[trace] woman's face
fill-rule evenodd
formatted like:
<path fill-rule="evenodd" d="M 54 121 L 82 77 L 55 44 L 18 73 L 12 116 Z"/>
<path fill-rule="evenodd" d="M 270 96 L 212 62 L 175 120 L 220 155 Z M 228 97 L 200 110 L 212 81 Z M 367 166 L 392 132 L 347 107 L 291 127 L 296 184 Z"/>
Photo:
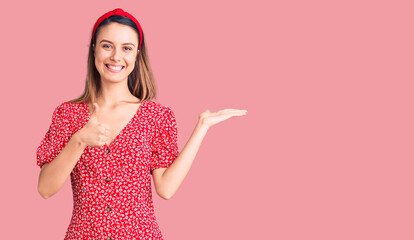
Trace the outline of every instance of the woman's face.
<path fill-rule="evenodd" d="M 95 65 L 101 77 L 101 81 L 107 81 L 114 82 L 127 81 L 129 75 L 133 70 L 135 65 L 136 57 L 138 53 L 137 46 L 138 48 L 138 37 L 136 31 L 132 28 L 128 26 L 113 22 L 101 28 L 96 39 L 96 47 L 94 44 Z"/>

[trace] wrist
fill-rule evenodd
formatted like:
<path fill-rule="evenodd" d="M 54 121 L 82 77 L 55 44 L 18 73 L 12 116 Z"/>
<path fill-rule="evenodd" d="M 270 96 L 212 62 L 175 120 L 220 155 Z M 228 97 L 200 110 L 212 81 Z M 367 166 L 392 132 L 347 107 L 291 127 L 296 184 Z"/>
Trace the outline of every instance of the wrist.
<path fill-rule="evenodd" d="M 83 148 L 86 148 L 87 145 L 86 144 L 84 141 L 83 135 L 84 137 L 84 132 L 83 128 L 79 130 L 73 135 L 73 137 L 77 145 Z"/>
<path fill-rule="evenodd" d="M 202 119 L 199 119 L 198 123 L 197 121 L 196 129 L 207 131 L 208 130 L 210 126 L 207 125 L 207 123 L 206 125 Z"/>

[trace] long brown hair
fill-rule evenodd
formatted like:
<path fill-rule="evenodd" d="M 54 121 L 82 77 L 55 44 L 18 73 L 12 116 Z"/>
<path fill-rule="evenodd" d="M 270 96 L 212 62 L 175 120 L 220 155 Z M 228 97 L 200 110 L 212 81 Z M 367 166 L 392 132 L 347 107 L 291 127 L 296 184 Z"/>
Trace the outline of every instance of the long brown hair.
<path fill-rule="evenodd" d="M 156 98 L 156 86 L 154 77 L 150 65 L 145 43 L 144 32 L 141 33 L 143 37 L 141 46 L 136 59 L 134 69 L 128 77 L 128 88 L 131 93 L 142 101 Z M 93 45 L 94 44 L 92 36 L 90 41 L 88 58 L 87 69 L 87 73 L 84 91 L 81 96 L 80 96 L 67 102 L 74 103 L 91 103 L 95 102 L 101 86 L 100 75 L 95 66 L 95 59 Z M 112 22 L 115 22 L 132 27 L 136 32 L 140 42 L 138 29 L 135 23 L 127 17 L 115 15 L 113 15 L 101 22 L 96 30 L 94 39 L 96 40 L 100 29 L 104 26 Z"/>

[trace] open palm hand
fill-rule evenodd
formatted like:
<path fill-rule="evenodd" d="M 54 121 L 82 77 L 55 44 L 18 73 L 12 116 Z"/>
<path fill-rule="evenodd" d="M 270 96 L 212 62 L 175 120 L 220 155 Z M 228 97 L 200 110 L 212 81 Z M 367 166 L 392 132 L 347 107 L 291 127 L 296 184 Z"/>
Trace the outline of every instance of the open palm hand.
<path fill-rule="evenodd" d="M 210 112 L 210 110 L 205 111 L 199 115 L 199 121 L 205 126 L 209 128 L 220 122 L 221 122 L 234 116 L 242 116 L 246 114 L 248 110 L 244 110 L 232 109 L 229 108 L 227 109 L 220 110 L 216 112 Z"/>

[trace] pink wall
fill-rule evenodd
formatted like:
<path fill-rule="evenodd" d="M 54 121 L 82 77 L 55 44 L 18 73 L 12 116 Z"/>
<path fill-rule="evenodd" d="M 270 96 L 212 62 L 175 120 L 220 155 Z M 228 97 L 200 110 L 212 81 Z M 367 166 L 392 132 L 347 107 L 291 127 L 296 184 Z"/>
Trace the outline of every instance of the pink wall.
<path fill-rule="evenodd" d="M 61 190 L 50 199 L 42 200 L 36 189 L 40 168 L 36 166 L 35 151 L 50 124 L 53 109 L 61 102 L 77 97 L 83 90 L 89 39 L 94 22 L 104 12 L 120 7 L 136 16 L 141 23 L 146 36 L 151 63 L 159 88 L 158 102 L 171 107 L 177 118 L 180 150 L 185 145 L 201 112 L 207 109 L 214 111 L 226 108 L 248 109 L 247 115 L 230 119 L 213 127 L 207 134 L 189 174 L 175 196 L 167 202 L 154 194 L 156 217 L 166 240 L 248 239 L 330 240 L 367 239 L 414 239 L 413 150 L 413 81 L 414 51 L 412 1 L 231 1 L 115 1 L 101 0 L 97 1 L 10 1 L 2 6 L 0 17 L 1 29 L 1 103 L 2 113 L 1 224 L 1 236 L 5 239 L 63 239 L 72 214 L 72 195 L 69 179 Z"/>

